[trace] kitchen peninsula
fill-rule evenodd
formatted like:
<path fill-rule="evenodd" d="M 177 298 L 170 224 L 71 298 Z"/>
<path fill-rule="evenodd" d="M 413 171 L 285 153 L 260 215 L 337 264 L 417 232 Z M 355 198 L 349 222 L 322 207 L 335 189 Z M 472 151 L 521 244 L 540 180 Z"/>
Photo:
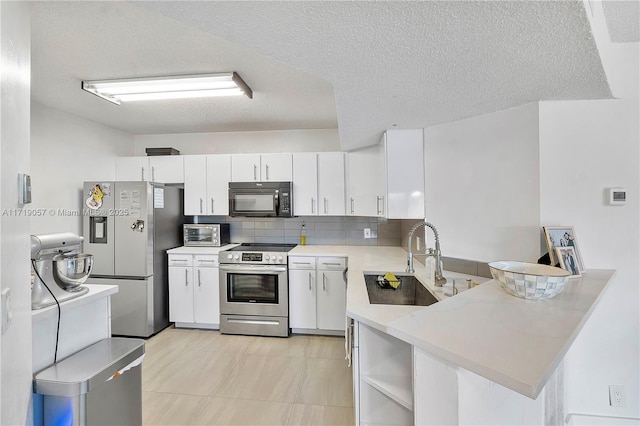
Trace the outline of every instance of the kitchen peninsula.
<path fill-rule="evenodd" d="M 356 406 L 356 424 L 365 424 L 374 420 L 399 424 L 456 424 L 460 423 L 543 424 L 551 414 L 545 404 L 545 387 L 597 304 L 615 273 L 611 270 L 589 270 L 580 278 L 570 280 L 561 294 L 551 299 L 540 301 L 524 300 L 507 294 L 493 280 L 471 277 L 477 281 L 487 281 L 466 291 L 465 275 L 444 271 L 448 282 L 443 289 L 431 286 L 424 267 L 417 265 L 415 276 L 433 292 L 439 302 L 429 306 L 372 305 L 369 301 L 364 278 L 364 272 L 404 272 L 408 253 L 399 247 L 299 246 L 291 253 L 301 255 L 340 255 L 349 257 L 347 300 L 347 316 L 354 320 L 353 345 L 354 379 Z M 445 293 L 451 294 L 451 282 L 455 277 L 461 292 L 454 297 L 446 297 Z"/>

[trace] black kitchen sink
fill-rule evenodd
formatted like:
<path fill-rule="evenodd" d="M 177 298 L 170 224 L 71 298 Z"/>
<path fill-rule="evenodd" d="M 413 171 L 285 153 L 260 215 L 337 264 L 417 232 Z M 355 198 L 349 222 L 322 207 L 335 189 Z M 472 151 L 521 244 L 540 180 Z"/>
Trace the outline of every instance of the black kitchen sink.
<path fill-rule="evenodd" d="M 400 285 L 395 289 L 384 282 L 380 282 L 379 277 L 385 274 L 364 274 L 365 281 L 369 298 L 370 304 L 403 305 L 428 306 L 438 301 L 433 294 L 422 285 L 417 278 L 411 275 L 394 274 L 400 281 Z"/>

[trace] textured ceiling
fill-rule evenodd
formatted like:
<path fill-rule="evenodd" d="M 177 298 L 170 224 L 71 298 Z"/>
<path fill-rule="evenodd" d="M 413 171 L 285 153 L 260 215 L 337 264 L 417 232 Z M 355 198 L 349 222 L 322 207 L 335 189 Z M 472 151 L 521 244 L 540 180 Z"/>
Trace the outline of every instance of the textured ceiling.
<path fill-rule="evenodd" d="M 617 43 L 640 42 L 640 1 L 636 0 L 625 0 L 621 1 L 607 0 L 602 3 L 611 41 Z"/>
<path fill-rule="evenodd" d="M 581 0 L 571 1 L 332 2 L 328 1 L 266 2 L 110 2 L 34 3 L 33 46 L 33 99 L 136 134 L 184 132 L 338 127 L 343 150 L 376 144 L 384 129 L 425 127 L 544 99 L 587 99 L 612 97 Z M 78 90 L 80 80 L 236 70 L 254 90 L 255 99 L 224 99 L 131 104 L 118 108 Z"/>
<path fill-rule="evenodd" d="M 335 129 L 337 125 L 333 86 L 324 80 L 293 68 L 248 48 L 234 44 L 186 25 L 123 2 L 32 2 L 32 99 L 40 102 L 134 134 L 223 131 L 299 129 Z M 80 89 L 80 81 L 131 77 L 224 72 L 236 71 L 253 90 L 254 98 L 236 97 L 125 103 L 116 106 Z"/>

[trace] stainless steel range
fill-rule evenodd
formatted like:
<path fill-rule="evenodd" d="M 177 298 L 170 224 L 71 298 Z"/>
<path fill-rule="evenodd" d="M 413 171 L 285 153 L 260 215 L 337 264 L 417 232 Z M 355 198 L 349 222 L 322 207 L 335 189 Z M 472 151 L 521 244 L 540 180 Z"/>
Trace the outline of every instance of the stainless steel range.
<path fill-rule="evenodd" d="M 287 254 L 296 244 L 270 244 L 246 243 L 220 253 L 220 332 L 226 334 L 237 334 L 287 337 L 289 333 L 288 308 L 288 283 Z"/>

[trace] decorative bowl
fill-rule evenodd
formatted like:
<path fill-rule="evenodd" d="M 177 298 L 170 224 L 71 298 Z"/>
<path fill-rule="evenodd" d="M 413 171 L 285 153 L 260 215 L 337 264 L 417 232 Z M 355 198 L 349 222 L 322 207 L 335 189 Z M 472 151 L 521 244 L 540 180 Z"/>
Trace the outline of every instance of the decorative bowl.
<path fill-rule="evenodd" d="M 93 259 L 93 255 L 89 254 L 78 254 L 70 256 L 60 255 L 53 258 L 54 267 L 53 272 L 54 279 L 60 287 L 68 291 L 72 291 L 84 283 L 88 278 L 92 268 Z"/>
<path fill-rule="evenodd" d="M 551 298 L 559 294 L 563 289 L 565 284 L 569 278 L 570 272 L 560 268 L 552 266 L 539 264 L 515 261 L 496 261 L 488 264 L 491 273 L 493 277 L 506 292 L 514 296 L 531 300 L 539 300 Z"/>

